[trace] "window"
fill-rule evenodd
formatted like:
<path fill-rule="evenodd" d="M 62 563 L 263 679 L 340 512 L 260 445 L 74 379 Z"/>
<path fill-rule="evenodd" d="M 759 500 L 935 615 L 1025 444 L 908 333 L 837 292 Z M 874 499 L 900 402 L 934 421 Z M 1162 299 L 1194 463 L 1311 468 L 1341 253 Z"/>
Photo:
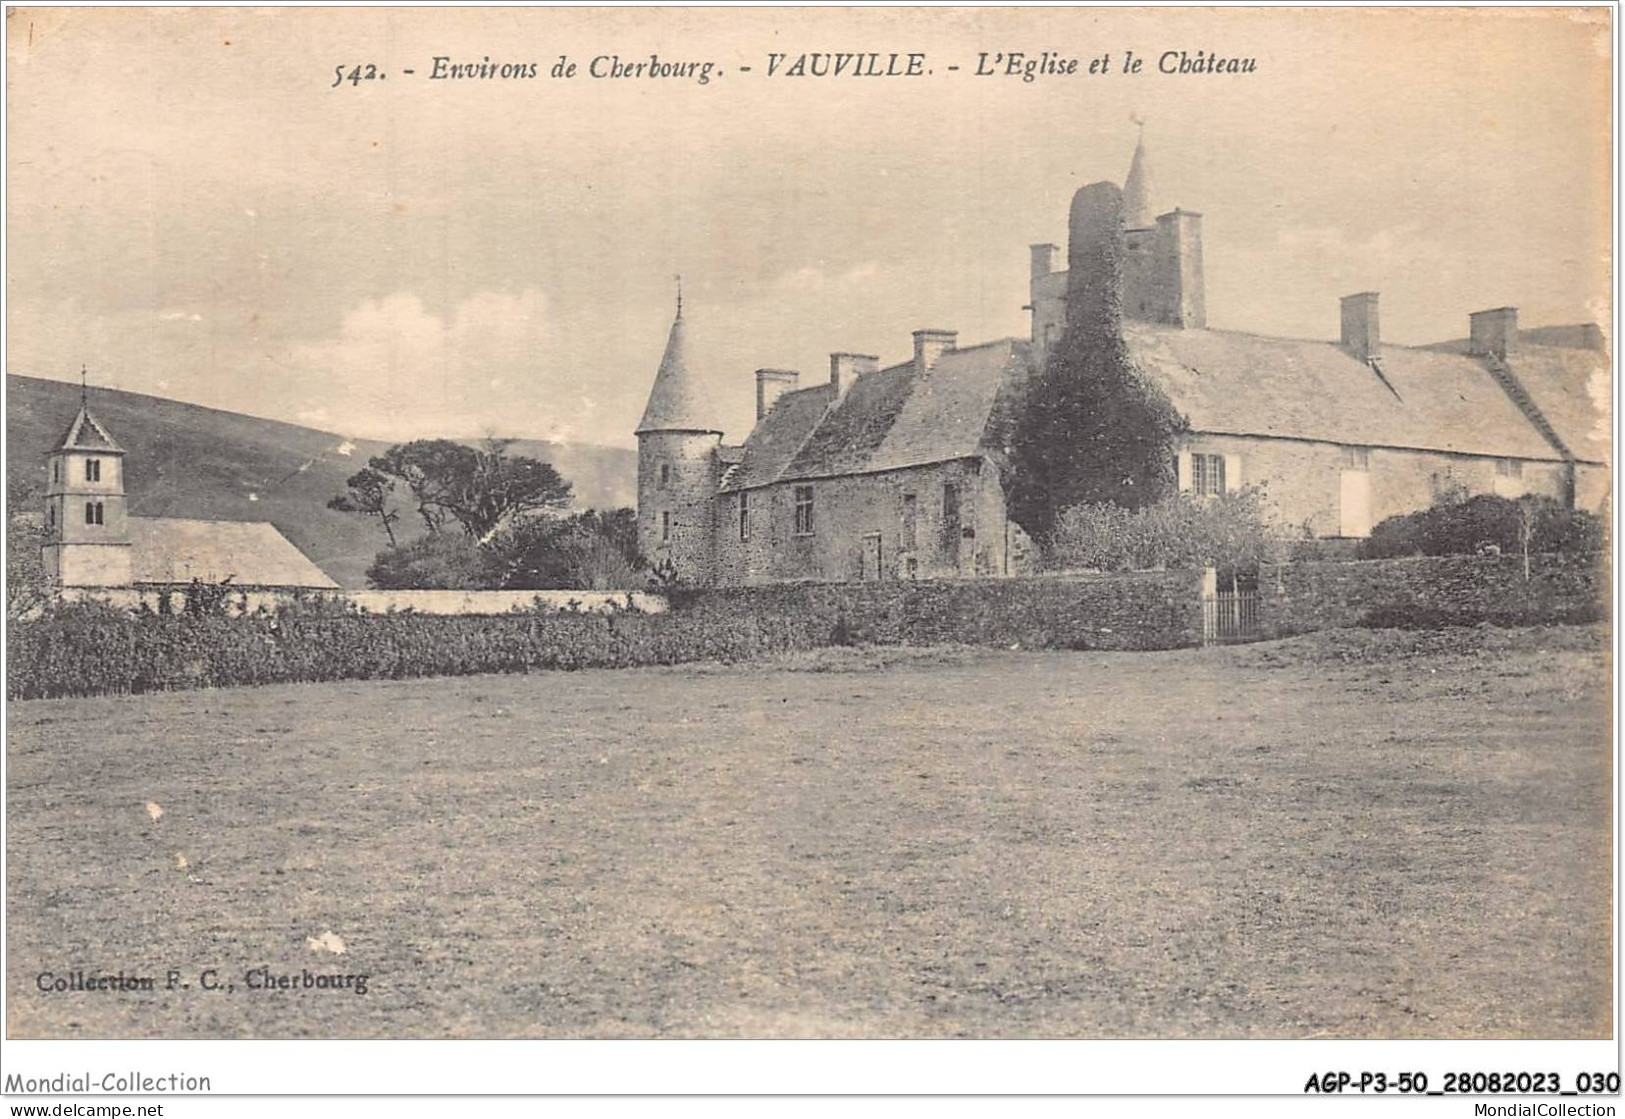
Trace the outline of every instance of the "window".
<path fill-rule="evenodd" d="M 672 523 L 670 511 L 661 511 L 661 539 L 662 543 L 669 542 L 671 535 Z"/>
<path fill-rule="evenodd" d="M 85 479 L 88 481 L 100 481 L 100 466 L 101 464 L 99 459 L 85 459 Z"/>
<path fill-rule="evenodd" d="M 1343 470 L 1369 470 L 1369 449 L 1362 447 L 1344 447 L 1343 452 Z"/>
<path fill-rule="evenodd" d="M 52 478 L 53 482 L 61 482 L 61 459 L 54 459 L 52 463 Z"/>
<path fill-rule="evenodd" d="M 1226 492 L 1225 459 L 1223 455 L 1192 453 L 1191 458 L 1191 492 L 1199 496 L 1221 495 Z"/>
<path fill-rule="evenodd" d="M 103 525 L 103 502 L 85 502 L 85 524 L 90 525 Z"/>
<path fill-rule="evenodd" d="M 917 495 L 912 493 L 904 493 L 902 498 L 901 546 L 905 550 L 914 549 L 917 545 Z"/>
<path fill-rule="evenodd" d="M 740 492 L 739 497 L 739 540 L 744 543 L 750 539 L 750 532 L 748 492 Z"/>
<path fill-rule="evenodd" d="M 917 579 L 918 575 L 918 562 L 916 558 L 911 556 L 906 559 L 906 571 L 907 577 L 911 580 Z"/>
<path fill-rule="evenodd" d="M 55 523 L 54 510 L 54 506 L 47 506 L 47 528 L 54 529 Z"/>
<path fill-rule="evenodd" d="M 812 486 L 795 486 L 794 491 L 794 534 L 800 536 L 812 535 L 814 531 L 814 502 Z"/>
<path fill-rule="evenodd" d="M 1498 459 L 1496 465 L 1496 472 L 1499 477 L 1517 479 L 1522 477 L 1522 468 L 1523 464 L 1520 460 L 1508 459 Z"/>
<path fill-rule="evenodd" d="M 951 521 L 957 522 L 959 514 L 959 493 L 958 486 L 953 483 L 946 483 L 943 488 L 943 514 L 945 522 Z"/>
<path fill-rule="evenodd" d="M 671 475 L 671 468 L 669 464 L 662 463 L 660 467 L 659 476 L 659 481 L 662 486 L 669 484 Z"/>

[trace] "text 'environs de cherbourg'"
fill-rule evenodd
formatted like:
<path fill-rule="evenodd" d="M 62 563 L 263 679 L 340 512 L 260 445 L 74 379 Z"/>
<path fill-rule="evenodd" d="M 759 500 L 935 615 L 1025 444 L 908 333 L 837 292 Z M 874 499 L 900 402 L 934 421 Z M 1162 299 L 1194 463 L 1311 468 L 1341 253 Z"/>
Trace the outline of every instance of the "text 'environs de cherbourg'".
<path fill-rule="evenodd" d="M 987 50 L 959 59 L 936 59 L 922 51 L 769 52 L 755 63 L 740 62 L 731 68 L 735 74 L 773 79 L 921 79 L 944 75 L 1023 81 L 1116 75 L 1235 76 L 1256 73 L 1258 59 L 1204 49 L 1132 50 L 1079 54 L 1056 50 Z M 434 54 L 427 66 L 394 70 L 404 78 L 467 83 L 542 80 L 677 81 L 708 85 L 730 71 L 713 60 L 683 58 L 655 51 L 622 51 L 578 57 L 560 53 L 553 61 L 507 60 L 487 55 L 474 59 Z M 393 71 L 375 62 L 335 64 L 333 87 L 386 80 Z"/>

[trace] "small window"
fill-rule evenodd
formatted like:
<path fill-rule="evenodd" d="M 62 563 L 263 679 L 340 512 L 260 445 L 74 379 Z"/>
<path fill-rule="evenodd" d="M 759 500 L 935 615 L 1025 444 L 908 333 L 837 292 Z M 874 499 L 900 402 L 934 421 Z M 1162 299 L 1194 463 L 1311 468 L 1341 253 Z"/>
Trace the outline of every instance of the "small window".
<path fill-rule="evenodd" d="M 1191 492 L 1199 496 L 1208 496 L 1221 495 L 1226 492 L 1225 459 L 1223 455 L 1192 453 L 1191 458 Z"/>
<path fill-rule="evenodd" d="M 54 506 L 47 506 L 47 527 L 54 529 L 55 523 L 54 510 Z"/>
<path fill-rule="evenodd" d="M 85 502 L 85 525 L 103 525 L 103 504 L 99 502 Z"/>
<path fill-rule="evenodd" d="M 917 558 L 911 556 L 906 559 L 905 566 L 907 578 L 913 580 L 918 579 L 918 563 Z"/>
<path fill-rule="evenodd" d="M 812 535 L 814 531 L 814 503 L 812 486 L 796 486 L 794 490 L 794 533 L 799 536 Z"/>
<path fill-rule="evenodd" d="M 945 521 L 957 521 L 959 514 L 959 490 L 957 485 L 953 483 L 946 483 L 943 488 L 943 515 Z"/>
<path fill-rule="evenodd" d="M 1521 479 L 1523 464 L 1521 460 L 1511 459 L 1498 459 L 1496 465 L 1497 476 L 1504 478 Z"/>
<path fill-rule="evenodd" d="M 85 480 L 93 482 L 100 481 L 101 473 L 100 468 L 101 464 L 99 459 L 85 459 Z"/>
<path fill-rule="evenodd" d="M 749 503 L 749 492 L 740 492 L 739 497 L 739 540 L 744 543 L 750 539 Z"/>
<path fill-rule="evenodd" d="M 914 549 L 917 545 L 917 495 L 912 493 L 904 493 L 902 499 L 901 546 L 904 550 Z"/>
<path fill-rule="evenodd" d="M 52 478 L 53 482 L 61 482 L 61 459 L 54 459 L 52 463 Z"/>
<path fill-rule="evenodd" d="M 659 476 L 659 481 L 662 486 L 669 484 L 671 476 L 671 468 L 669 464 L 662 463 L 660 467 Z"/>
<path fill-rule="evenodd" d="M 1362 447 L 1344 447 L 1343 452 L 1343 469 L 1348 470 L 1364 471 L 1369 469 L 1369 449 Z"/>
<path fill-rule="evenodd" d="M 672 526 L 671 511 L 662 511 L 661 516 L 661 541 L 664 543 L 670 541 Z"/>

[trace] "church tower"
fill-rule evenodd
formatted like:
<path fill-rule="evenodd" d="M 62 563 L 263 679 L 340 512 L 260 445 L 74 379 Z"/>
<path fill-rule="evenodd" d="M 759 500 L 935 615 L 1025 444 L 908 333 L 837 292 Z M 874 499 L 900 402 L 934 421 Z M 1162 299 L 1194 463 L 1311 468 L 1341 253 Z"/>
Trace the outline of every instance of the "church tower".
<path fill-rule="evenodd" d="M 677 310 L 645 410 L 636 432 L 638 440 L 638 538 L 640 551 L 656 566 L 670 565 L 679 581 L 693 586 L 711 583 L 715 558 L 714 515 L 721 469 L 718 453 L 722 432 L 713 425 L 714 413 L 688 363 L 682 301 L 679 292 Z"/>
<path fill-rule="evenodd" d="M 129 586 L 133 581 L 131 541 L 127 516 L 123 461 L 125 452 L 90 411 L 82 392 L 81 407 L 63 437 L 46 453 L 49 473 L 45 514 L 46 542 L 41 551 L 46 576 L 58 586 Z"/>

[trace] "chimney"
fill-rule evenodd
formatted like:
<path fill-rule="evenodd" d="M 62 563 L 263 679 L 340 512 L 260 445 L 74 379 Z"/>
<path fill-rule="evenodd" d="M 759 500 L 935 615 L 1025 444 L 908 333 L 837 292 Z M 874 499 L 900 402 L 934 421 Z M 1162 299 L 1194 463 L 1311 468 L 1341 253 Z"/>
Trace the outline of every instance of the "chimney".
<path fill-rule="evenodd" d="M 1057 245 L 1050 243 L 1030 245 L 1031 259 L 1031 279 L 1036 280 L 1049 275 L 1054 271 L 1054 256 L 1060 250 Z"/>
<path fill-rule="evenodd" d="M 917 375 L 924 376 L 933 368 L 943 353 L 951 351 L 955 348 L 957 332 L 951 330 L 929 329 L 921 329 L 913 332 L 914 350 L 914 364 Z"/>
<path fill-rule="evenodd" d="M 858 376 L 875 371 L 878 367 L 878 356 L 843 352 L 832 352 L 830 356 L 830 384 L 837 398 L 844 393 Z"/>
<path fill-rule="evenodd" d="M 780 396 L 796 388 L 799 376 L 798 371 L 778 369 L 759 369 L 755 371 L 756 385 L 756 417 L 759 422 L 771 409 Z"/>
<path fill-rule="evenodd" d="M 1380 349 L 1380 333 L 1378 303 L 1380 295 L 1376 292 L 1362 292 L 1341 298 L 1341 343 L 1360 359 L 1366 361 L 1378 356 Z"/>
<path fill-rule="evenodd" d="M 1504 357 L 1515 347 L 1518 332 L 1517 321 L 1517 309 L 1513 307 L 1503 307 L 1470 314 L 1470 329 L 1469 352 L 1474 355 Z"/>
<path fill-rule="evenodd" d="M 1156 320 L 1185 328 L 1205 328 L 1205 287 L 1202 242 L 1202 214 L 1177 209 L 1156 218 L 1156 231 L 1151 268 Z"/>

